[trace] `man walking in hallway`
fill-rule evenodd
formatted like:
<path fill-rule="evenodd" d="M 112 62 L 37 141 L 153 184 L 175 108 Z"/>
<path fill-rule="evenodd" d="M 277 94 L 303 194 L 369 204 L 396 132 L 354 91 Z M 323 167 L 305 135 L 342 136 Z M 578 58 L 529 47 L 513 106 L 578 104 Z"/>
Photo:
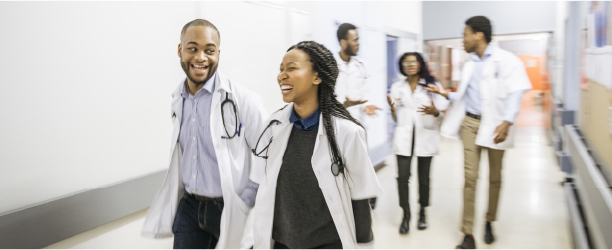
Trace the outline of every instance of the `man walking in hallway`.
<path fill-rule="evenodd" d="M 249 220 L 250 208 L 254 206 L 256 196 L 259 185 L 250 180 L 251 166 L 258 158 L 252 156 L 250 145 L 255 145 L 264 122 L 267 116 L 259 96 L 230 80 L 221 72 L 217 70 L 220 52 L 220 33 L 212 23 L 202 19 L 196 19 L 186 24 L 182 30 L 177 52 L 180 59 L 180 64 L 186 75 L 172 95 L 172 117 L 173 129 L 171 145 L 171 159 L 165 181 L 149 209 L 141 234 L 146 237 L 159 238 L 174 236 L 174 248 L 197 248 L 201 249 L 220 248 L 250 248 L 253 244 L 252 220 Z"/>
<path fill-rule="evenodd" d="M 338 65 L 339 73 L 338 77 L 336 81 L 335 92 L 338 100 L 348 110 L 352 117 L 359 121 L 367 131 L 367 124 L 365 121 L 365 115 L 371 116 L 375 114 L 375 111 L 381 109 L 374 105 L 368 104 L 369 92 L 367 85 L 367 79 L 369 75 L 364 61 L 356 56 L 359 50 L 359 36 L 357 31 L 357 27 L 349 23 L 342 23 L 337 30 L 337 38 L 340 44 L 341 48 L 340 52 L 334 56 Z M 376 198 L 371 198 L 370 203 L 373 210 L 375 208 Z"/>
<path fill-rule="evenodd" d="M 478 175 L 481 152 L 483 148 L 487 150 L 489 161 L 489 196 L 486 220 L 484 242 L 490 244 L 495 240 L 491 223 L 496 220 L 502 177 L 502 162 L 505 149 L 513 148 L 514 121 L 520 108 L 523 93 L 532 88 L 523 63 L 517 56 L 511 53 L 491 44 L 492 28 L 489 20 L 483 16 L 476 16 L 468 19 L 465 23 L 463 44 L 466 52 L 473 53 L 463 66 L 461 81 L 456 92 L 450 93 L 434 85 L 429 85 L 428 91 L 442 95 L 449 99 L 454 105 L 449 111 L 442 125 L 441 134 L 446 137 L 458 139 L 462 138 L 464 149 L 464 166 L 463 217 L 461 230 L 464 235 L 463 242 L 456 248 L 469 249 L 477 248 L 472 234 L 475 211 L 476 184 Z"/>

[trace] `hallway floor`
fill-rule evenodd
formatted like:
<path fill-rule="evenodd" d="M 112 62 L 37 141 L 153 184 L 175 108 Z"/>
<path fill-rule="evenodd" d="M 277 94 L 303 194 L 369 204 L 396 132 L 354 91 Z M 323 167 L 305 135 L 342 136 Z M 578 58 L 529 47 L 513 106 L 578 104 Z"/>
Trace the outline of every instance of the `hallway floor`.
<path fill-rule="evenodd" d="M 559 169 L 553 156 L 552 148 L 546 145 L 543 129 L 533 128 L 519 128 L 515 149 L 507 151 L 504 157 L 503 181 L 497 222 L 492 223 L 496 241 L 489 245 L 485 244 L 483 238 L 488 195 L 488 167 L 486 153 L 482 157 L 477 187 L 476 212 L 474 234 L 478 248 L 572 248 L 567 207 L 561 183 L 564 179 L 564 175 Z M 426 210 L 428 221 L 428 229 L 421 231 L 417 230 L 416 223 L 419 208 L 418 203 L 417 181 L 413 173 L 410 182 L 410 199 L 413 218 L 410 224 L 410 233 L 402 236 L 398 233 L 402 214 L 397 195 L 397 167 L 393 156 L 387 160 L 388 165 L 378 172 L 379 180 L 385 191 L 385 195 L 380 198 L 373 214 L 375 222 L 374 227 L 377 248 L 453 248 L 460 243 L 463 238 L 459 230 L 462 213 L 463 165 L 462 146 L 460 141 L 443 139 L 440 157 L 434 157 L 431 174 L 431 187 L 430 206 Z M 416 171 L 414 161 L 412 173 Z"/>

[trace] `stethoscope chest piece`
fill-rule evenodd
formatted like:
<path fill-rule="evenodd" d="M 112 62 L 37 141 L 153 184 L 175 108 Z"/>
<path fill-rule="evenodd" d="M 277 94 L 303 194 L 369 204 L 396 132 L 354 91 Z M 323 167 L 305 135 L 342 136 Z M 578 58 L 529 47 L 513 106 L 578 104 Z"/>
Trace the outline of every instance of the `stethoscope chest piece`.
<path fill-rule="evenodd" d="M 336 163 L 332 163 L 331 165 L 331 169 L 332 173 L 334 176 L 338 176 L 340 172 L 340 166 Z"/>

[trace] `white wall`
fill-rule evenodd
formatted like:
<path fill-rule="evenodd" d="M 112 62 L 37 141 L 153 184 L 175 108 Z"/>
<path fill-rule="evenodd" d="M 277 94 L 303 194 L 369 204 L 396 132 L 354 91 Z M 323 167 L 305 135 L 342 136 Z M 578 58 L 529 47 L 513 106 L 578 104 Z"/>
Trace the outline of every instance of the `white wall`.
<path fill-rule="evenodd" d="M 385 21 L 386 26 L 396 29 L 417 34 L 417 38 L 416 42 L 411 39 L 401 38 L 400 36 L 398 43 L 398 52 L 401 54 L 412 51 L 423 52 L 422 43 L 423 45 L 423 2 L 419 1 L 396 1 L 392 2 L 386 2 Z"/>
<path fill-rule="evenodd" d="M 85 189 L 98 187 L 166 168 L 171 129 L 170 114 L 171 93 L 183 75 L 176 52 L 181 28 L 187 22 L 195 18 L 194 2 L 0 2 L 0 9 L 0 78 L 0 193 L 0 213 L 30 204 Z"/>
<path fill-rule="evenodd" d="M 425 40 L 456 38 L 462 37 L 465 21 L 472 16 L 481 15 L 487 16 L 492 21 L 493 31 L 493 35 L 500 35 L 526 33 L 547 32 L 555 30 L 555 14 L 556 3 L 553 1 L 458 1 L 454 2 L 440 1 L 427 1 L 423 3 L 423 17 L 424 27 L 423 32 Z"/>
<path fill-rule="evenodd" d="M 0 2 L 0 64 L 0 125 L 0 198 L 0 213 L 89 188 L 95 188 L 165 169 L 167 165 L 171 129 L 170 114 L 171 93 L 184 77 L 177 54 L 180 31 L 184 24 L 196 18 L 206 18 L 217 26 L 221 34 L 220 69 L 233 80 L 260 94 L 269 114 L 284 105 L 276 80 L 279 63 L 289 46 L 303 40 L 314 40 L 322 43 L 335 53 L 339 50 L 336 34 L 336 21 L 351 22 L 360 27 L 362 42 L 360 54 L 370 66 L 373 102 L 387 109 L 384 97 L 386 78 L 386 48 L 384 28 L 390 26 L 406 31 L 420 33 L 421 23 L 416 16 L 408 19 L 384 19 L 390 5 L 419 8 L 421 3 L 353 2 L 205 2 Z M 386 138 L 386 121 L 381 114 L 370 125 L 374 127 L 369 134 L 371 148 L 380 145 Z"/>
<path fill-rule="evenodd" d="M 422 28 L 422 23 L 420 15 L 422 8 L 421 2 L 361 2 L 343 1 L 341 2 L 313 2 L 312 10 L 318 10 L 313 13 L 313 36 L 315 40 L 321 42 L 334 53 L 338 53 L 340 48 L 336 35 L 337 23 L 352 23 L 358 27 L 360 39 L 360 50 L 357 56 L 361 57 L 367 63 L 371 76 L 368 81 L 371 92 L 370 102 L 379 107 L 388 110 L 388 105 L 385 98 L 386 90 L 386 36 L 385 29 L 389 27 L 403 31 L 415 33 L 420 36 Z M 368 126 L 368 141 L 370 150 L 387 143 L 387 118 L 384 111 L 375 116 L 369 117 L 366 122 Z M 400 39 L 398 43 L 398 52 L 414 51 L 416 42 L 406 39 Z M 416 14 L 404 18 L 401 9 L 410 9 Z"/>
<path fill-rule="evenodd" d="M 201 2 L 202 18 L 209 20 L 220 30 L 221 38 L 219 69 L 225 73 L 231 80 L 235 81 L 260 94 L 268 113 L 272 113 L 285 105 L 277 81 L 277 76 L 280 62 L 290 45 L 298 42 L 288 40 L 288 33 L 292 27 L 287 21 L 285 6 L 281 5 L 260 3 L 227 1 L 227 2 Z M 304 21 L 299 19 L 295 22 L 296 26 Z M 305 35 L 300 32 L 294 36 L 301 37 Z M 299 14 L 293 12 L 294 16 L 303 17 Z M 237 16 L 241 18 L 236 20 Z"/>

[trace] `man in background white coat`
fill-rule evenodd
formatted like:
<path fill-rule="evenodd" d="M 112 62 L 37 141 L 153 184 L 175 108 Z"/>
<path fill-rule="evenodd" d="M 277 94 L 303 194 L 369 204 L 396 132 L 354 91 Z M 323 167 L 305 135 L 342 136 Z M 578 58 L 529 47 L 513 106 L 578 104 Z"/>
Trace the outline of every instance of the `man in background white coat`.
<path fill-rule="evenodd" d="M 339 73 L 336 83 L 335 90 L 337 96 L 337 100 L 348 110 L 352 117 L 359 121 L 367 132 L 366 115 L 370 116 L 375 114 L 375 111 L 381 109 L 368 103 L 369 96 L 369 90 L 367 86 L 367 78 L 370 76 L 364 61 L 356 56 L 359 50 L 359 36 L 357 31 L 357 27 L 349 23 L 342 23 L 337 30 L 337 37 L 341 47 L 340 53 L 334 55 L 336 61 L 338 65 Z M 371 198 L 370 203 L 373 210 L 375 208 L 376 198 Z"/>
<path fill-rule="evenodd" d="M 456 248 L 467 249 L 477 248 L 472 234 L 475 211 L 476 184 L 478 177 L 481 150 L 486 148 L 489 158 L 489 197 L 484 240 L 488 245 L 494 241 L 494 237 L 491 223 L 496 220 L 502 177 L 502 161 L 505 150 L 513 147 L 514 121 L 520 108 L 523 93 L 532 88 L 523 63 L 517 56 L 511 53 L 491 44 L 492 28 L 489 20 L 483 16 L 476 16 L 467 20 L 465 24 L 463 44 L 466 52 L 473 53 L 464 65 L 461 79 L 457 92 L 449 93 L 433 85 L 429 85 L 428 91 L 440 94 L 448 98 L 453 104 L 442 125 L 441 134 L 446 137 L 458 139 L 460 134 L 464 147 L 464 169 L 465 173 L 463 218 L 461 230 L 464 235 L 463 242 Z"/>

